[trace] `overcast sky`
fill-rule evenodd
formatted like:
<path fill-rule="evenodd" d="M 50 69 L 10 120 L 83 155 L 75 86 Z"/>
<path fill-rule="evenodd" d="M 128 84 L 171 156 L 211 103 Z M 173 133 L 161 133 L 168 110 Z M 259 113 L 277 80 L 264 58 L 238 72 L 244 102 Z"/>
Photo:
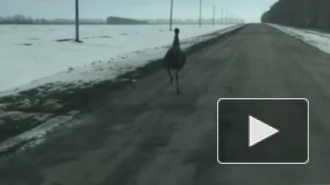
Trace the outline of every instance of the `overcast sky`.
<path fill-rule="evenodd" d="M 141 19 L 148 18 L 168 18 L 169 14 L 170 0 L 80 0 L 81 17 L 86 18 L 99 18 L 103 19 L 110 15 Z M 37 18 L 74 18 L 74 0 L 0 0 L 0 16 L 4 16 L 18 14 L 28 15 Z M 216 17 L 220 19 L 221 13 L 221 8 L 223 8 L 239 17 L 244 18 L 246 22 L 259 22 L 261 14 L 267 10 L 276 0 L 203 0 L 203 18 L 211 18 L 213 6 L 215 4 L 217 8 Z M 174 18 L 184 19 L 189 18 L 198 18 L 199 14 L 199 0 L 174 0 Z"/>

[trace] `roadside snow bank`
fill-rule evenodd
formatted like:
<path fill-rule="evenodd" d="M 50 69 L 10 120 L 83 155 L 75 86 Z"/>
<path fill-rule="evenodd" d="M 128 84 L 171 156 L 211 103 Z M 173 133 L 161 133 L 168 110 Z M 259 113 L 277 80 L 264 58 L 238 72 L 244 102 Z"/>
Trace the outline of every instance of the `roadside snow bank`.
<path fill-rule="evenodd" d="M 42 124 L 15 137 L 11 138 L 0 144 L 0 157 L 4 155 L 9 154 L 18 150 L 23 150 L 29 147 L 32 147 L 41 143 L 44 141 L 46 135 L 50 132 L 61 126 L 70 126 L 74 125 L 77 121 L 76 119 L 75 121 L 76 112 L 72 111 L 69 115 L 63 116 L 59 116 L 52 118 L 48 120 Z"/>
<path fill-rule="evenodd" d="M 327 53 L 330 53 L 330 34 L 326 33 L 323 33 L 315 31 L 302 29 L 295 28 L 289 27 L 273 24 L 267 24 L 295 38 L 300 40 L 317 48 Z"/>

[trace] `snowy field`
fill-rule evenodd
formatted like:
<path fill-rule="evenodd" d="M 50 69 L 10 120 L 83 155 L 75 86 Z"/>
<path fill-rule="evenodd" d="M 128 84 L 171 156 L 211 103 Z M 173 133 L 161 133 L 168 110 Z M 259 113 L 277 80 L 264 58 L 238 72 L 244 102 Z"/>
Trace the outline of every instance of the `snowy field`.
<path fill-rule="evenodd" d="M 0 63 L 0 92 L 6 91 L 31 82 L 33 80 L 43 79 L 36 82 L 34 85 L 56 81 L 68 81 L 70 82 L 79 80 L 88 81 L 93 81 L 99 78 L 104 78 L 103 74 L 95 75 L 97 74 L 87 73 L 82 67 L 87 67 L 92 64 L 95 68 L 95 63 L 108 63 L 107 67 L 98 65 L 99 69 L 106 67 L 114 72 L 108 70 L 104 70 L 110 78 L 117 76 L 119 71 L 123 70 L 123 68 L 130 68 L 131 63 L 141 59 L 146 60 L 157 58 L 165 54 L 163 50 L 159 50 L 171 44 L 173 37 L 173 33 L 168 31 L 168 25 L 150 25 L 128 26 L 92 25 L 87 25 L 81 26 L 81 40 L 85 43 L 79 44 L 67 39 L 73 39 L 75 34 L 73 25 L 57 25 L 53 26 L 45 25 L 0 25 L 0 54 L 1 58 Z M 228 27 L 219 25 L 214 27 L 207 25 L 200 28 L 196 25 L 180 25 L 175 27 L 181 28 L 180 40 L 183 40 L 205 34 Z M 64 75 L 55 75 L 64 71 L 73 71 L 79 67 L 80 72 L 84 72 L 85 76 L 68 74 Z M 44 79 L 43 78 L 54 75 L 57 76 L 50 79 Z M 137 63 L 132 65 L 138 65 Z"/>
<path fill-rule="evenodd" d="M 301 29 L 289 27 L 278 25 L 272 24 L 268 24 L 273 27 L 274 27 L 287 34 L 306 43 L 311 45 L 325 52 L 330 54 L 330 34 L 328 33 L 323 33 L 315 31 L 303 29 Z"/>
<path fill-rule="evenodd" d="M 95 32 L 95 26 L 83 27 L 82 36 L 84 44 L 78 44 L 71 41 L 59 42 L 55 40 L 69 38 L 74 33 L 64 34 L 71 27 L 63 26 L 5 26 L 7 30 L 16 29 L 13 33 L 7 32 L 7 37 L 2 33 L 1 37 L 7 44 L 0 43 L 7 46 L 0 53 L 6 60 L 1 60 L 0 64 L 7 68 L 0 68 L 0 83 L 7 88 L 17 87 L 15 89 L 11 89 L 0 92 L 0 97 L 4 100 L 0 107 L 0 123 L 4 128 L 16 126 L 17 131 L 13 131 L 16 136 L 12 136 L 0 143 L 0 155 L 18 146 L 28 147 L 42 142 L 46 135 L 58 127 L 68 127 L 79 123 L 78 115 L 79 111 L 73 110 L 63 115 L 58 116 L 55 111 L 63 108 L 60 97 L 50 95 L 61 92 L 70 94 L 74 88 L 89 87 L 90 84 L 97 84 L 108 80 L 112 81 L 120 75 L 133 71 L 163 57 L 173 41 L 173 33 L 168 31 L 166 26 L 96 26 L 101 29 Z M 205 27 L 201 29 L 195 26 L 178 26 L 181 30 L 181 46 L 184 50 L 201 43 L 237 29 L 245 25 L 236 25 L 228 27 Z M 49 36 L 45 34 L 51 31 L 51 28 L 64 31 Z M 19 130 L 29 124 L 34 126 L 30 129 L 19 131 Z M 24 37 L 20 33 L 30 29 Z M 29 94 L 20 92 L 29 90 Z M 28 42 L 15 42 L 19 40 Z M 110 34 L 106 37 L 107 30 Z M 40 88 L 46 86 L 47 88 Z"/>

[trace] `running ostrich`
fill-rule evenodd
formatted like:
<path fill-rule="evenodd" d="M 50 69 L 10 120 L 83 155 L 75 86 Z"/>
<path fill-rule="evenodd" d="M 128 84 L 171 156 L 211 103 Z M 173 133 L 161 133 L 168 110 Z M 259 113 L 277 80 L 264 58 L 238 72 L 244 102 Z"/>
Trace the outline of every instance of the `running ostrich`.
<path fill-rule="evenodd" d="M 181 94 L 179 86 L 179 72 L 183 67 L 186 61 L 186 57 L 184 53 L 181 49 L 180 47 L 179 34 L 180 30 L 177 28 L 174 30 L 175 34 L 175 35 L 172 47 L 168 50 L 164 58 L 165 65 L 167 69 L 170 79 L 170 84 L 174 83 L 173 82 L 173 77 L 171 71 L 171 70 L 175 70 L 176 84 L 177 90 L 177 94 Z"/>

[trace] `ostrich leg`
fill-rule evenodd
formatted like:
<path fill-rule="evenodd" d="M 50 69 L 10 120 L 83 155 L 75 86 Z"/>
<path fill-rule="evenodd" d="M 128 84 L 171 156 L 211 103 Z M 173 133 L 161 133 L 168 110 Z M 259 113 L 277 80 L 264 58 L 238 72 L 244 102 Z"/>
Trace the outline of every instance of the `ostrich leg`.
<path fill-rule="evenodd" d="M 173 77 L 171 73 L 171 70 L 169 66 L 167 66 L 167 70 L 170 78 L 170 84 L 174 83 L 173 82 Z"/>
<path fill-rule="evenodd" d="M 175 75 L 176 79 L 176 83 L 177 89 L 177 94 L 181 94 L 179 86 L 179 77 L 178 72 L 177 70 Z"/>

